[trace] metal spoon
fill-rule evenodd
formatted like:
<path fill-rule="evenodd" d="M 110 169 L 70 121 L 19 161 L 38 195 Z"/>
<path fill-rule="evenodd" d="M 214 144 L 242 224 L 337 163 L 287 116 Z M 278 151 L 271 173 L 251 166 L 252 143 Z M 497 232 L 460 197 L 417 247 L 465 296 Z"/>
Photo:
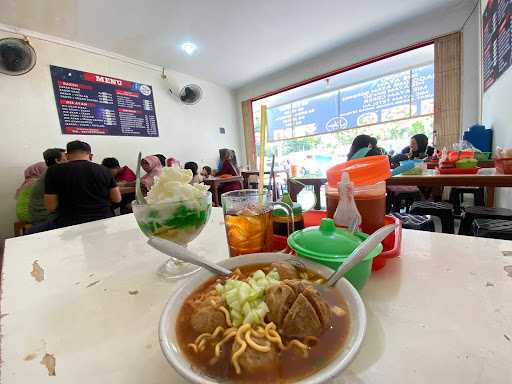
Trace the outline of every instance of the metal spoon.
<path fill-rule="evenodd" d="M 136 176 L 136 183 L 135 188 L 136 200 L 138 204 L 147 204 L 147 202 L 142 192 L 141 187 L 140 171 L 141 167 L 141 152 L 139 152 L 137 161 Z"/>
<path fill-rule="evenodd" d="M 228 269 L 220 266 L 192 252 L 186 248 L 171 241 L 155 237 L 151 237 L 147 242 L 150 246 L 167 255 L 185 262 L 187 262 L 204 268 L 215 274 L 223 276 L 231 275 L 232 272 Z"/>
<path fill-rule="evenodd" d="M 343 263 L 341 267 L 329 277 L 325 283 L 320 286 L 324 287 L 333 287 L 337 282 L 343 276 L 363 259 L 380 243 L 391 233 L 397 228 L 397 224 L 391 224 L 381 228 L 368 237 L 365 241 L 361 243 Z"/>

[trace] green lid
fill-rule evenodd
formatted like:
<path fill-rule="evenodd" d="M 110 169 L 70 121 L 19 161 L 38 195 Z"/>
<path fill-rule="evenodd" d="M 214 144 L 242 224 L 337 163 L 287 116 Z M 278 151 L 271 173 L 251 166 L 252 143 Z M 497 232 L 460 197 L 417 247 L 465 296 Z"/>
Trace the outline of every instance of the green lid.
<path fill-rule="evenodd" d="M 311 227 L 292 233 L 288 239 L 288 245 L 299 254 L 305 255 L 320 259 L 343 259 L 349 256 L 355 248 L 369 236 L 359 231 L 353 234 L 344 229 L 336 227 L 333 219 L 322 219 L 319 227 Z M 364 259 L 372 258 L 378 255 L 382 250 L 382 245 L 380 244 Z"/>
<path fill-rule="evenodd" d="M 293 213 L 295 215 L 302 215 L 303 211 L 301 205 L 297 203 L 292 201 L 290 195 L 289 197 L 289 193 L 285 192 L 282 197 L 281 202 L 282 202 L 292 207 Z M 273 216 L 283 217 L 288 215 L 284 208 L 277 206 L 273 209 Z"/>

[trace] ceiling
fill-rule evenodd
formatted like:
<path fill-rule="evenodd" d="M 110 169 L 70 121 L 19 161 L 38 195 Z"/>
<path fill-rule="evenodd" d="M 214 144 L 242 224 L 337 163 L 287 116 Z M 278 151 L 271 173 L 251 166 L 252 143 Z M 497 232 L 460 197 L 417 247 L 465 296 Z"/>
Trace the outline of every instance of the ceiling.
<path fill-rule="evenodd" d="M 256 79 L 295 64 L 355 39 L 425 13 L 458 4 L 467 0 L 416 0 L 412 1 L 394 0 L 286 0 L 272 1 L 232 0 L 49 0 L 42 1 L 24 0 L 0 0 L 0 23 L 27 29 L 67 39 L 182 72 L 232 88 L 236 88 Z M 179 44 L 189 40 L 198 45 L 197 52 L 190 57 L 179 49 Z"/>

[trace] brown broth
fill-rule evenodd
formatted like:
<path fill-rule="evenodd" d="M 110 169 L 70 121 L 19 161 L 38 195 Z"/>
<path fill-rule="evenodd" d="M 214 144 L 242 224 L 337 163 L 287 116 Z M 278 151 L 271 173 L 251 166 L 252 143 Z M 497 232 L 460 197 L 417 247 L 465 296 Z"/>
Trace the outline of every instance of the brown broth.
<path fill-rule="evenodd" d="M 256 375 L 251 375 L 246 372 L 237 375 L 231 364 L 231 355 L 232 341 L 223 345 L 220 360 L 215 364 L 210 366 L 210 361 L 214 355 L 214 344 L 209 343 L 204 352 L 196 353 L 187 345 L 194 342 L 199 333 L 195 332 L 190 324 L 190 311 L 189 304 L 185 303 L 178 314 L 176 334 L 181 351 L 190 362 L 194 370 L 220 382 L 227 383 L 291 383 L 305 378 L 327 366 L 329 362 L 333 360 L 345 343 L 350 325 L 350 317 L 348 311 L 343 317 L 333 316 L 332 326 L 321 335 L 318 342 L 310 348 L 308 357 L 304 358 L 301 352 L 295 348 L 279 352 L 278 370 L 260 372 Z M 335 305 L 347 310 L 347 305 L 337 290 L 328 290 L 321 294 L 330 306 Z M 270 264 L 256 264 L 240 268 L 243 274 L 247 276 L 259 269 L 266 271 L 270 270 Z M 194 298 L 217 283 L 218 278 L 212 278 L 195 291 L 189 298 Z M 298 272 L 307 272 L 312 281 L 322 277 L 309 270 L 297 268 Z"/>

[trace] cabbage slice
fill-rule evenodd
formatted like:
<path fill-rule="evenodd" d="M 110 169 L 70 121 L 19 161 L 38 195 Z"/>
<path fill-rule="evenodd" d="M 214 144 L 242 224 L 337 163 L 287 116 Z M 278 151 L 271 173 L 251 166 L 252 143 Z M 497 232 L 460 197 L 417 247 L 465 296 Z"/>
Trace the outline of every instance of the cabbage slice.
<path fill-rule="evenodd" d="M 258 270 L 249 277 L 246 282 L 233 279 L 226 280 L 224 284 L 217 284 L 215 288 L 227 304 L 231 317 L 232 322 L 234 327 L 238 327 L 243 324 L 261 324 L 269 310 L 265 302 L 265 293 L 267 288 L 279 283 L 280 279 L 278 272 L 274 269 L 265 275 L 262 270 Z"/>

